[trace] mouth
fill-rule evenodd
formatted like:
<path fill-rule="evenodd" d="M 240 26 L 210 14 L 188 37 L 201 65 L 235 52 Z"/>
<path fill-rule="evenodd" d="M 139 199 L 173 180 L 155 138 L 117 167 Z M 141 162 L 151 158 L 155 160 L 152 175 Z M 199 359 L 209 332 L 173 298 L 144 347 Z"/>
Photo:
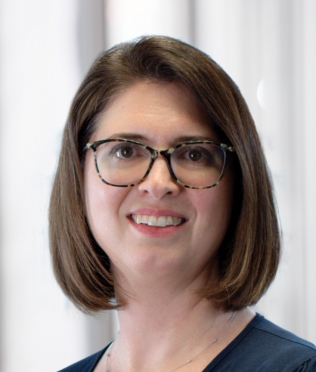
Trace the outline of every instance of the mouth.
<path fill-rule="evenodd" d="M 178 226 L 186 221 L 184 220 L 186 219 L 174 216 L 158 216 L 150 215 L 132 214 L 131 217 L 134 222 L 138 224 L 142 224 L 155 227 L 162 227 L 173 226 Z"/>

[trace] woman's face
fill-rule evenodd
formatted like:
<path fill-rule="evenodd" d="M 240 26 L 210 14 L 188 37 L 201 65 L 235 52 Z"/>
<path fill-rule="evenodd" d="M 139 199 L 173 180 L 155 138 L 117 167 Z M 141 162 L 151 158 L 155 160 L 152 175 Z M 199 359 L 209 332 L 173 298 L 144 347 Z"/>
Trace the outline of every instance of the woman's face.
<path fill-rule="evenodd" d="M 233 189 L 232 177 L 228 169 L 219 184 L 215 188 L 198 190 L 185 188 L 176 183 L 169 173 L 166 161 L 161 155 L 157 158 L 147 178 L 141 183 L 133 187 L 115 187 L 104 184 L 98 177 L 93 160 L 93 152 L 89 150 L 86 155 L 85 170 L 85 192 L 87 216 L 92 233 L 100 246 L 108 254 L 114 274 L 123 276 L 127 274 L 164 276 L 168 273 L 189 280 L 208 276 L 209 263 L 215 261 L 214 255 L 217 251 L 225 235 L 230 219 Z M 138 82 L 127 89 L 113 101 L 99 119 L 97 128 L 89 142 L 114 137 L 132 138 L 158 150 L 169 148 L 186 139 L 199 137 L 215 141 L 218 140 L 191 96 L 184 88 L 174 83 L 166 84 L 159 84 L 151 82 Z M 176 226 L 157 227 L 136 223 L 132 217 L 136 216 L 177 217 L 183 222 Z"/>

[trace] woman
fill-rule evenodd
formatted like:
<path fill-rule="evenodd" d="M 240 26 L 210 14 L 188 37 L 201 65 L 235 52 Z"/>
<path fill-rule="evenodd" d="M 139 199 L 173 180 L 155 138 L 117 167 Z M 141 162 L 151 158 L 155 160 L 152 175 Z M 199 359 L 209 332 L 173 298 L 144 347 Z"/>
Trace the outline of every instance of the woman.
<path fill-rule="evenodd" d="M 265 292 L 275 276 L 279 260 L 279 232 L 272 190 L 263 153 L 254 124 L 245 102 L 236 86 L 224 71 L 210 58 L 196 49 L 177 40 L 165 37 L 145 37 L 133 42 L 119 45 L 99 56 L 76 94 L 65 130 L 59 164 L 53 188 L 50 207 L 50 242 L 55 274 L 64 292 L 82 310 L 88 312 L 118 308 L 120 331 L 115 340 L 102 351 L 65 369 L 64 371 L 128 372 L 133 371 L 184 371 L 316 371 L 316 350 L 314 346 L 277 327 L 249 309 Z"/>

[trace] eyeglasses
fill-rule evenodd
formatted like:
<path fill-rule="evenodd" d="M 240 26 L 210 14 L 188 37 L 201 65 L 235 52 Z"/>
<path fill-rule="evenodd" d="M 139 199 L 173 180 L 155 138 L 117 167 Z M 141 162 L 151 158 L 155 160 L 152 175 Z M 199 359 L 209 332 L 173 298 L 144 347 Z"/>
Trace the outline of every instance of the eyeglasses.
<path fill-rule="evenodd" d="M 226 152 L 235 152 L 234 147 L 223 144 L 216 144 L 211 141 L 201 140 L 182 143 L 168 149 L 159 151 L 139 142 L 121 138 L 115 139 L 106 139 L 87 144 L 86 148 L 93 149 L 96 171 L 103 182 L 109 185 L 119 187 L 127 187 L 136 185 L 141 183 L 149 173 L 156 159 L 160 155 L 166 159 L 170 173 L 176 182 L 182 186 L 194 189 L 204 189 L 216 186 L 220 181 L 224 174 L 227 159 Z"/>

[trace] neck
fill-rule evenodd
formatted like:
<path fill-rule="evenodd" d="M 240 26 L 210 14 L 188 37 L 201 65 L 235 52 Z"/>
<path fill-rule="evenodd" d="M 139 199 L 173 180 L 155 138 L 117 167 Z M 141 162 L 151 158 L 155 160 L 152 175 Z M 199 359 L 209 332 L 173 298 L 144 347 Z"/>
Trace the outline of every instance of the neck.
<path fill-rule="evenodd" d="M 126 306 L 118 312 L 121 330 L 125 332 L 129 332 L 134 335 L 133 337 L 135 340 L 135 332 L 142 338 L 152 332 L 156 335 L 161 334 L 165 336 L 173 332 L 178 333 L 179 329 L 184 330 L 190 326 L 195 327 L 200 322 L 204 322 L 207 318 L 209 323 L 212 323 L 222 312 L 214 307 L 212 304 L 205 300 L 200 299 L 197 294 L 190 296 L 187 293 L 174 296 L 169 296 L 166 294 L 161 294 L 159 298 L 147 297 L 147 302 L 144 296 L 141 300 L 129 300 Z"/>
<path fill-rule="evenodd" d="M 233 339 L 228 337 L 226 341 L 223 337 L 228 327 L 232 325 L 237 312 L 233 312 L 227 319 L 221 328 L 218 327 L 222 320 L 217 321 L 217 317 L 207 331 L 200 332 L 195 328 L 191 329 L 196 332 L 188 334 L 180 329 L 174 336 L 170 331 L 161 338 L 157 338 L 147 337 L 141 340 L 139 345 L 134 337 L 128 340 L 128 332 L 121 334 L 112 344 L 106 356 L 106 371 L 111 372 L 124 370 L 133 371 L 167 371 L 174 372 L 178 370 L 191 371 L 201 370 Z M 113 355 L 112 351 L 113 347 L 115 348 L 114 369 L 113 368 Z M 236 328 L 232 333 L 236 333 Z M 187 335 L 183 339 L 183 334 Z M 154 344 L 151 343 L 154 339 Z"/>
<path fill-rule="evenodd" d="M 225 312 L 220 309 L 212 302 L 199 297 L 197 290 L 205 285 L 206 281 L 201 280 L 201 276 L 195 278 L 189 282 L 184 280 L 178 281 L 179 275 L 174 278 L 170 275 L 158 278 L 153 274 L 147 276 L 148 280 L 144 281 L 143 276 L 121 275 L 114 271 L 117 285 L 116 292 L 118 299 L 122 299 L 125 304 L 118 312 L 120 327 L 120 332 L 112 348 L 108 371 L 112 372 L 123 371 L 163 371 L 172 372 L 179 369 L 180 372 L 201 370 L 225 347 L 231 342 L 250 320 L 254 315 L 247 310 L 239 313 L 231 323 L 233 312 Z M 194 358 L 191 370 L 186 366 L 186 360 Z M 213 340 L 219 336 L 219 340 L 214 344 Z"/>
<path fill-rule="evenodd" d="M 191 286 L 180 292 L 167 291 L 164 284 L 164 292 L 157 293 L 157 288 L 149 294 L 135 295 L 128 298 L 126 306 L 118 312 L 120 327 L 120 333 L 113 348 L 113 357 L 111 361 L 114 367 L 115 363 L 119 363 L 119 367 L 109 370 L 113 372 L 117 370 L 140 371 L 156 370 L 173 371 L 175 367 L 184 364 L 187 359 L 191 359 L 212 344 L 231 318 L 232 313 L 226 313 L 215 307 L 212 302 L 201 299 L 196 293 Z"/>

